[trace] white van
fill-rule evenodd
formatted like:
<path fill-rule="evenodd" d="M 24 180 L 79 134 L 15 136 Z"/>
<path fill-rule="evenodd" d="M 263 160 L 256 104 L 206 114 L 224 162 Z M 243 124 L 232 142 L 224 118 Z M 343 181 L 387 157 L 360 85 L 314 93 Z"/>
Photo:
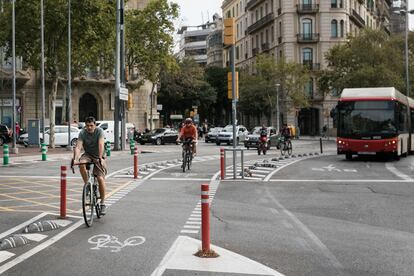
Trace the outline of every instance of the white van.
<path fill-rule="evenodd" d="M 110 142 L 113 143 L 114 143 L 114 135 L 115 131 L 114 124 L 115 126 L 114 121 L 96 121 L 96 125 L 104 130 L 105 136 L 105 140 Z M 133 132 L 135 128 L 134 124 L 130 123 L 126 123 L 126 139 L 128 140 L 129 135 L 128 134 L 129 132 Z M 120 138 L 121 136 L 121 123 L 119 123 L 120 125 Z"/>

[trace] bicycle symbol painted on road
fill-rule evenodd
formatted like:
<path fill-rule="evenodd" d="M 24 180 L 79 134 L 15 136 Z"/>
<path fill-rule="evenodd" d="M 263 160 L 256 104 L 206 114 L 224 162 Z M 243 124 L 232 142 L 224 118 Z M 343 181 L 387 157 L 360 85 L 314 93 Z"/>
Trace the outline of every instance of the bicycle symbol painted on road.
<path fill-rule="evenodd" d="M 144 237 L 140 236 L 134 236 L 127 239 L 123 242 L 120 242 L 117 237 L 111 235 L 105 234 L 101 234 L 93 236 L 87 240 L 91 244 L 95 244 L 96 246 L 89 249 L 94 250 L 99 250 L 104 248 L 108 248 L 111 249 L 111 252 L 120 252 L 124 247 L 131 246 L 137 246 L 143 244 L 146 240 Z"/>

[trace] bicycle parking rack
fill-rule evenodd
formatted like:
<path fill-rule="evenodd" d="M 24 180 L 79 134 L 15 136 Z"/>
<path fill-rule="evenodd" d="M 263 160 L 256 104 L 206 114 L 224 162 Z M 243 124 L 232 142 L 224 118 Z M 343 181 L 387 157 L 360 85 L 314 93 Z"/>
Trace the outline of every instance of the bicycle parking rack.
<path fill-rule="evenodd" d="M 241 170 L 241 178 L 244 179 L 244 149 L 242 148 L 224 148 L 224 170 L 227 170 L 226 169 L 226 152 L 232 152 L 233 154 L 233 179 L 237 179 L 237 169 L 236 164 L 237 154 L 238 150 L 240 152 Z M 224 172 L 225 175 L 225 171 Z"/>

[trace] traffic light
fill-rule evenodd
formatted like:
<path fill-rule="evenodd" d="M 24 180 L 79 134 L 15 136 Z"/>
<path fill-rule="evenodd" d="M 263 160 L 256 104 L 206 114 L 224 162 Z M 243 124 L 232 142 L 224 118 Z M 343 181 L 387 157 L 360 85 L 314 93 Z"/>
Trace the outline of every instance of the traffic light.
<path fill-rule="evenodd" d="M 232 99 L 233 98 L 232 89 L 232 72 L 228 72 L 228 99 Z M 235 75 L 235 98 L 238 99 L 239 97 L 239 92 L 238 77 L 238 73 L 236 70 Z"/>
<path fill-rule="evenodd" d="M 127 106 L 128 110 L 132 109 L 134 106 L 133 102 L 133 98 L 132 93 L 129 93 L 128 95 L 128 99 Z"/>
<path fill-rule="evenodd" d="M 224 19 L 224 45 L 234 45 L 235 43 L 236 32 L 235 27 L 235 18 L 228 18 Z"/>

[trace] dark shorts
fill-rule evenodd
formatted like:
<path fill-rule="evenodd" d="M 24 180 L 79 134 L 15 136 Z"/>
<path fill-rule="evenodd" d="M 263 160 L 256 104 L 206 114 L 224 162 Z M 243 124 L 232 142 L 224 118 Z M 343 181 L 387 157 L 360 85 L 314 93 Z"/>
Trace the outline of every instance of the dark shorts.
<path fill-rule="evenodd" d="M 95 162 L 93 170 L 93 175 L 97 177 L 101 177 L 99 176 L 105 177 L 107 173 L 107 170 L 106 159 L 102 159 L 101 165 L 99 162 Z M 89 154 L 85 153 L 80 157 L 80 162 L 83 163 L 91 162 L 96 159 L 91 157 Z"/>

